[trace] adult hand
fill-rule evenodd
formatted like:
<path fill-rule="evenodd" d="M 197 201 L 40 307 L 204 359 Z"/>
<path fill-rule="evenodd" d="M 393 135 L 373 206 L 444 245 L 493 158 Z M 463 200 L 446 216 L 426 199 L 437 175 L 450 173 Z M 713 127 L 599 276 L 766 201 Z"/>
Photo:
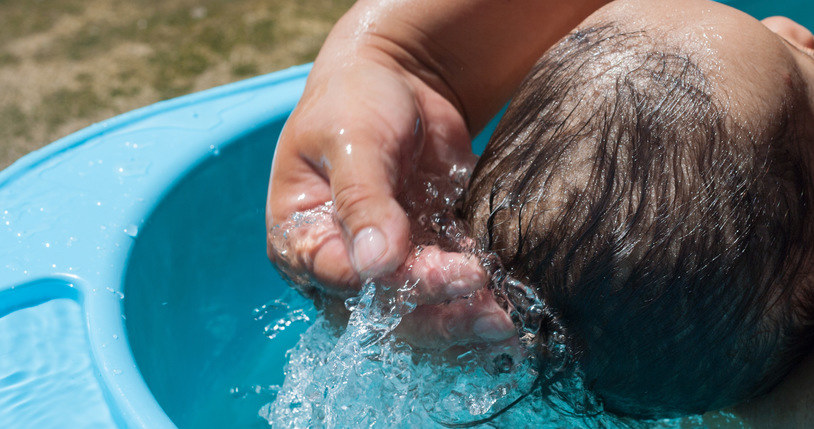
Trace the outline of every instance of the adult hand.
<path fill-rule="evenodd" d="M 286 125 L 276 151 L 269 194 L 268 223 L 270 227 L 283 223 L 294 213 L 320 206 L 333 200 L 336 216 L 322 216 L 319 221 L 296 229 L 297 239 L 279 243 L 269 240 L 269 257 L 290 272 L 308 272 L 325 293 L 344 296 L 359 290 L 361 280 L 391 275 L 404 263 L 412 249 L 410 221 L 396 198 L 408 191 L 407 187 L 423 185 L 417 178 L 432 176 L 447 179 L 451 172 L 471 169 L 476 159 L 470 148 L 470 137 L 464 118 L 452 103 L 395 63 L 375 58 L 377 52 L 355 52 L 352 61 L 337 68 L 315 69 L 308 83 L 307 91 Z M 457 304 L 437 309 L 419 308 L 422 319 L 413 324 L 417 343 L 435 335 L 444 340 L 501 340 L 513 335 L 512 323 L 492 299 L 479 299 L 472 305 Z M 487 277 L 478 260 L 470 255 L 444 251 L 432 245 L 421 252 L 409 273 L 417 283 L 418 295 L 423 305 L 437 304 L 473 293 L 485 285 Z M 409 337 L 410 325 L 408 321 L 404 329 Z"/>
<path fill-rule="evenodd" d="M 556 0 L 505 2 L 485 0 L 449 0 L 439 3 L 432 0 L 385 1 L 361 0 L 337 24 L 320 52 L 307 83 L 303 97 L 284 128 L 275 153 L 267 209 L 268 256 L 290 276 L 321 288 L 323 293 L 346 297 L 359 289 L 362 279 L 390 276 L 403 265 L 412 249 L 410 223 L 397 197 L 420 183 L 419 176 L 449 177 L 450 171 L 468 169 L 476 162 L 470 148 L 470 130 L 476 130 L 498 110 L 540 54 L 603 1 L 589 0 L 565 3 Z M 487 278 L 476 258 L 430 246 L 414 260 L 409 274 L 416 283 L 421 305 L 401 330 L 421 344 L 467 340 L 497 341 L 512 337 L 514 330 L 510 320 L 490 296 L 479 293 L 471 299 L 440 307 L 434 306 L 483 288 Z M 292 214 L 320 207 L 332 201 L 335 215 L 319 217 L 323 220 L 298 227 L 295 234 L 283 240 L 274 240 L 275 226 L 294 221 Z M 552 25 L 540 30 L 540 17 L 552 15 Z"/>

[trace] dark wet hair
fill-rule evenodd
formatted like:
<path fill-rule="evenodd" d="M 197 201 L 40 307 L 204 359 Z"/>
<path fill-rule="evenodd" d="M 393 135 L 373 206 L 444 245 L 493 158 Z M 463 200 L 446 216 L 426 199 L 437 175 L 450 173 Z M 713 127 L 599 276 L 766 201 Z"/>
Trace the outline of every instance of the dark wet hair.
<path fill-rule="evenodd" d="M 752 130 L 734 120 L 691 53 L 657 43 L 644 32 L 626 32 L 612 25 L 573 32 L 540 59 L 513 99 L 478 164 L 463 203 L 463 213 L 483 247 L 497 254 L 511 276 L 529 285 L 547 302 L 568 330 L 568 345 L 586 386 L 602 400 L 606 409 L 624 415 L 653 418 L 703 412 L 746 400 L 772 388 L 813 344 L 814 299 L 806 286 L 814 232 L 810 165 L 802 152 L 796 116 L 799 100 L 789 99 L 773 130 Z"/>

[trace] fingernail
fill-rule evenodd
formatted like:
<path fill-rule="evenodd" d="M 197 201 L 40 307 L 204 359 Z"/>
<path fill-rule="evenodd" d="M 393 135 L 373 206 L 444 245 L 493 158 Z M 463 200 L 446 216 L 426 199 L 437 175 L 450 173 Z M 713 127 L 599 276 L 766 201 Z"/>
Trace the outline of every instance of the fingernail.
<path fill-rule="evenodd" d="M 356 234 L 353 241 L 353 261 L 356 271 L 365 277 L 374 276 L 378 274 L 376 265 L 384 254 L 386 250 L 386 241 L 384 235 L 377 229 L 373 227 L 369 227 L 363 229 Z"/>
<path fill-rule="evenodd" d="M 487 341 L 500 341 L 508 339 L 515 335 L 515 330 L 513 325 L 505 314 L 497 313 L 492 313 L 479 317 L 473 325 L 473 333 L 480 338 Z"/>
<path fill-rule="evenodd" d="M 485 284 L 486 277 L 483 271 L 479 269 L 477 269 L 463 275 L 457 279 L 450 282 L 446 287 L 446 292 L 449 297 L 456 298 L 470 294 L 482 288 Z"/>

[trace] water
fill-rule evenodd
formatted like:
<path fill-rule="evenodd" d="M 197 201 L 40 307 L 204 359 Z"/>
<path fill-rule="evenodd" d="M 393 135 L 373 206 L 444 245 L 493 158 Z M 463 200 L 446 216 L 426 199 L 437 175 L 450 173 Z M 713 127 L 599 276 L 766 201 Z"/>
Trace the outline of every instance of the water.
<path fill-rule="evenodd" d="M 97 371 L 91 360 L 84 320 L 79 306 L 75 301 L 67 299 L 57 299 L 32 307 L 20 309 L 0 318 L 0 427 L 7 428 L 26 427 L 49 428 L 116 428 L 115 424 L 103 395 L 103 390 L 93 374 Z"/>
<path fill-rule="evenodd" d="M 418 351 L 394 334 L 402 319 L 417 307 L 417 280 L 412 280 L 409 272 L 425 246 L 438 246 L 448 250 L 472 249 L 473 245 L 450 212 L 451 204 L 461 196 L 468 171 L 454 166 L 449 181 L 431 177 L 422 179 L 403 200 L 413 225 L 413 241 L 419 243 L 405 265 L 405 269 L 387 279 L 368 280 L 359 295 L 344 302 L 350 314 L 345 328 L 339 328 L 324 314 L 320 314 L 290 353 L 283 385 L 270 388 L 277 397 L 258 412 L 261 417 L 276 427 L 352 427 L 439 426 L 439 422 L 466 422 L 481 419 L 509 404 L 533 388 L 538 375 L 532 361 L 524 358 L 524 350 L 515 342 L 509 345 L 451 349 L 443 353 Z M 307 292 L 313 289 L 312 279 L 287 268 L 290 264 L 292 244 L 305 237 L 319 236 L 334 225 L 333 206 L 328 203 L 309 211 L 295 214 L 288 221 L 274 230 L 272 236 L 284 269 L 295 286 Z M 271 307 L 288 309 L 290 319 L 280 319 L 266 326 L 265 334 L 271 338 L 288 326 L 289 321 L 301 321 L 308 318 L 303 309 L 291 309 L 285 303 L 275 302 Z M 254 312 L 263 315 L 269 310 L 267 304 Z"/>
<path fill-rule="evenodd" d="M 138 226 L 133 224 L 131 224 L 126 226 L 123 230 L 124 233 L 129 236 L 133 238 L 135 238 L 138 234 Z"/>
<path fill-rule="evenodd" d="M 274 301 L 278 309 L 285 308 L 288 314 L 268 326 L 290 326 L 281 322 L 306 323 L 299 315 L 306 314 L 313 322 L 290 354 L 284 370 L 285 380 L 281 386 L 253 386 L 232 391 L 235 398 L 245 398 L 249 393 L 273 399 L 257 412 L 272 427 L 444 427 L 443 423 L 473 422 L 493 414 L 533 388 L 538 372 L 515 346 L 464 348 L 442 354 L 424 352 L 414 349 L 394 335 L 393 331 L 402 319 L 415 306 L 410 297 L 411 284 L 395 287 L 368 282 L 358 297 L 347 300 L 351 311 L 347 328 L 343 330 L 302 300 L 299 305 L 290 305 L 281 300 Z M 682 419 L 641 422 L 620 419 L 604 414 L 586 416 L 578 415 L 573 403 L 563 399 L 563 391 L 572 398 L 585 394 L 578 380 L 570 379 L 555 384 L 556 393 L 535 393 L 487 424 L 494 427 L 538 427 L 542 428 L 609 427 L 697 428 L 708 427 L 741 427 L 736 419 L 727 413 L 714 413 Z M 256 312 L 265 313 L 267 307 Z"/>
<path fill-rule="evenodd" d="M 394 287 L 368 282 L 359 297 L 348 300 L 348 306 L 352 309 L 347 328 L 337 337 L 337 327 L 321 315 L 302 337 L 296 348 L 291 352 L 284 384 L 277 389 L 276 400 L 263 407 L 258 413 L 274 427 L 418 427 L 439 426 L 438 421 L 473 420 L 484 416 L 496 404 L 506 404 L 531 387 L 537 373 L 527 365 L 494 365 L 495 358 L 506 356 L 505 349 L 466 350 L 450 359 L 418 352 L 392 334 L 404 315 L 416 307 L 410 295 L 412 284 Z"/>
<path fill-rule="evenodd" d="M 256 318 L 270 320 L 263 332 L 271 340 L 294 323 L 312 323 L 294 348 L 289 351 L 282 384 L 247 389 L 270 399 L 257 414 L 272 427 L 444 427 L 448 425 L 479 423 L 496 427 L 706 427 L 712 418 L 732 427 L 740 426 L 730 415 L 721 413 L 675 420 L 641 422 L 619 418 L 602 412 L 601 405 L 583 386 L 578 372 L 568 370 L 564 333 L 553 320 L 547 324 L 547 332 L 539 332 L 540 320 L 552 314 L 530 289 L 507 277 L 497 264 L 490 267 L 493 288 L 523 301 L 512 313 L 521 330 L 522 339 L 498 345 L 457 346 L 441 351 L 417 350 L 394 333 L 404 317 L 417 307 L 416 284 L 408 273 L 426 245 L 439 246 L 445 250 L 475 252 L 474 243 L 465 235 L 466 227 L 450 213 L 453 203 L 461 196 L 468 171 L 456 167 L 451 173 L 451 181 L 425 176 L 402 201 L 411 221 L 413 242 L 420 243 L 405 264 L 406 269 L 386 279 L 368 280 L 359 295 L 344 301 L 349 314 L 346 327 L 329 312 L 314 313 L 308 306 L 298 308 L 278 299 L 255 310 Z M 283 270 L 297 289 L 310 293 L 314 290 L 313 278 L 288 269 L 293 244 L 305 237 L 319 236 L 332 227 L 335 215 L 331 203 L 295 215 L 272 231 L 272 240 L 278 250 Z M 546 341 L 547 360 L 542 364 L 533 344 L 542 338 Z M 285 316 L 275 319 L 267 316 L 271 312 L 285 312 Z M 236 388 L 235 397 L 243 397 L 244 393 Z M 487 262 L 489 255 L 478 254 Z"/>

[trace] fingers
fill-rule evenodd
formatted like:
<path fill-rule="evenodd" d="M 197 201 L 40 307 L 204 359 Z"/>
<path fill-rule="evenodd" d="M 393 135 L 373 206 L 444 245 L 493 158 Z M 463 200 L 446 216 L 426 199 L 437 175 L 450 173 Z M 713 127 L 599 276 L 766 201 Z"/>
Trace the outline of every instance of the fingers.
<path fill-rule="evenodd" d="M 488 291 L 482 291 L 469 299 L 455 301 L 448 304 L 418 306 L 416 310 L 405 317 L 397 329 L 398 333 L 404 337 L 414 346 L 433 348 L 462 343 L 490 343 L 503 341 L 515 337 L 515 329 L 508 315 L 500 307 Z"/>
<path fill-rule="evenodd" d="M 409 279 L 416 283 L 416 293 L 419 304 L 437 304 L 469 295 L 485 287 L 488 277 L 481 264 L 479 258 L 471 254 L 456 253 L 443 251 L 437 246 L 430 246 L 423 249 L 410 264 Z"/>
<path fill-rule="evenodd" d="M 379 277 L 392 273 L 403 263 L 410 248 L 409 225 L 405 212 L 393 197 L 393 181 L 388 160 L 378 151 L 358 145 L 353 146 L 357 152 L 352 158 L 337 156 L 325 157 L 324 165 L 312 165 L 310 158 L 302 156 L 281 141 L 274 163 L 267 207 L 267 232 L 269 257 L 293 279 L 306 274 L 310 275 L 333 293 L 358 290 L 361 283 L 360 278 Z M 321 207 L 331 201 L 335 202 L 329 213 L 305 213 L 306 217 L 319 217 L 298 225 L 291 221 L 291 216 Z M 326 180 L 325 175 L 330 175 L 330 183 Z"/>
<path fill-rule="evenodd" d="M 416 157 L 421 153 L 422 131 L 416 124 L 420 116 L 413 91 L 398 74 L 380 67 L 364 69 L 364 78 L 358 73 L 347 73 L 343 79 L 331 81 L 321 102 L 305 106 L 292 129 L 290 140 L 299 153 L 328 184 L 330 192 L 328 199 L 334 201 L 337 219 L 342 229 L 351 264 L 362 279 L 390 274 L 404 262 L 409 250 L 409 225 L 406 214 L 395 198 L 403 188 L 407 174 L 416 167 Z M 326 97 L 334 102 L 326 104 Z"/>
<path fill-rule="evenodd" d="M 292 279 L 301 283 L 321 283 L 324 290 L 341 297 L 356 291 L 365 279 L 391 276 L 404 264 L 413 247 L 410 241 L 410 224 L 404 209 L 395 198 L 407 189 L 409 176 L 417 169 L 442 176 L 452 171 L 469 168 L 474 162 L 465 123 L 453 106 L 436 94 L 419 93 L 400 75 L 387 68 L 365 68 L 365 73 L 345 73 L 344 79 L 309 79 L 309 88 L 284 129 L 276 150 L 267 206 L 267 235 L 269 256 Z M 409 276 L 418 283 L 421 303 L 438 303 L 472 293 L 486 284 L 486 275 L 474 257 L 441 251 L 436 248 L 424 252 L 424 258 L 416 260 Z M 320 213 L 319 220 L 297 225 L 289 222 L 291 215 L 321 207 L 333 201 L 332 212 Z M 426 123 L 419 119 L 428 115 L 434 119 Z"/>
<path fill-rule="evenodd" d="M 394 272 L 405 260 L 410 248 L 409 223 L 405 211 L 395 198 L 396 189 L 401 186 L 399 177 L 403 171 L 397 159 L 399 155 L 359 138 L 341 148 L 341 154 L 333 153 L 330 159 L 330 181 L 337 217 L 345 233 L 351 263 L 362 279 L 379 277 Z"/>
<path fill-rule="evenodd" d="M 267 248 L 269 257 L 300 291 L 309 295 L 315 287 L 331 294 L 346 297 L 359 290 L 359 280 L 348 259 L 342 232 L 334 220 L 333 211 L 330 205 L 326 204 L 310 210 L 298 212 L 281 223 L 270 225 L 267 234 Z"/>

